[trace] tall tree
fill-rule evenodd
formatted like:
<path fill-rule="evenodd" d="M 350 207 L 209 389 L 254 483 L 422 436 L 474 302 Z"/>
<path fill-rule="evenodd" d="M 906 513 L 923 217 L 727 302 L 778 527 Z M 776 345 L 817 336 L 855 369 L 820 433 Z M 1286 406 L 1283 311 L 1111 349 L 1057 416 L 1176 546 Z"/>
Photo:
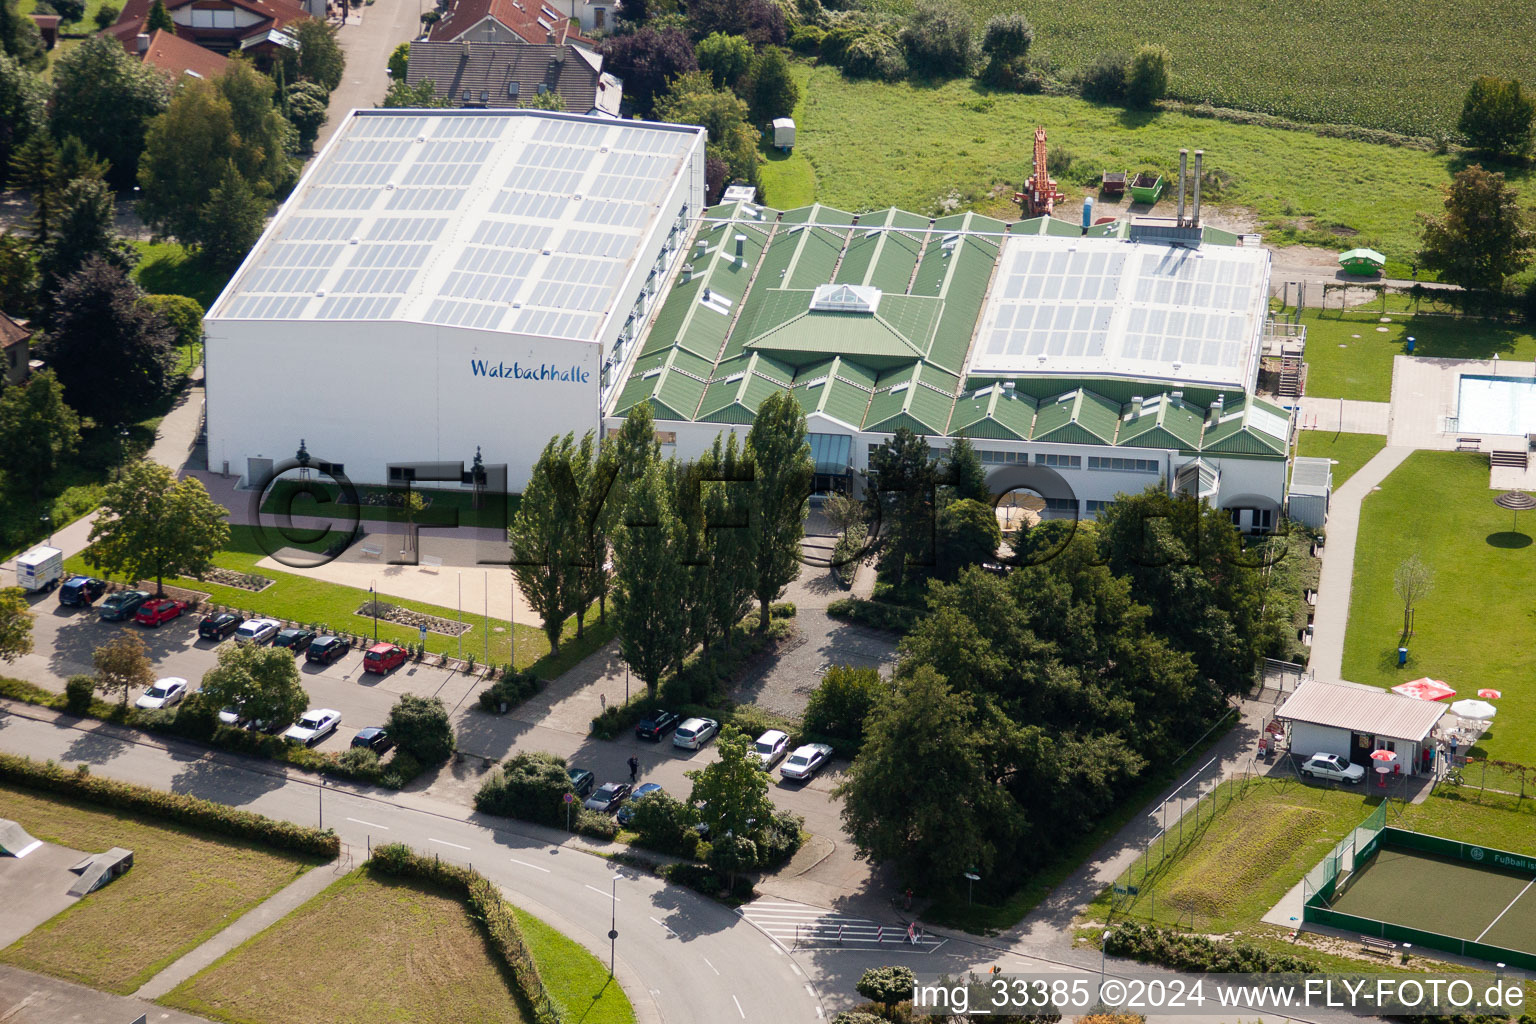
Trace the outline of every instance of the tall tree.
<path fill-rule="evenodd" d="M 106 485 L 101 514 L 92 526 L 85 558 L 89 565 L 134 581 L 154 578 L 157 593 L 163 594 L 163 581 L 166 576 L 202 576 L 213 558 L 229 541 L 228 510 L 212 500 L 202 482 L 193 476 L 177 482 L 169 470 L 156 463 L 145 461 L 127 465 L 119 479 Z"/>
<path fill-rule="evenodd" d="M 908 16 L 899 36 L 910 67 L 920 74 L 942 76 L 966 75 L 972 54 L 972 19 L 952 5 L 925 0 Z"/>
<path fill-rule="evenodd" d="M 404 693 L 391 710 L 386 723 L 387 733 L 402 750 L 408 753 L 422 764 L 432 766 L 445 763 L 455 750 L 455 738 L 447 710 L 441 698 Z"/>
<path fill-rule="evenodd" d="M 694 47 L 699 68 L 709 74 L 716 87 L 734 89 L 753 67 L 754 51 L 751 43 L 743 37 L 715 32 L 700 40 Z"/>
<path fill-rule="evenodd" d="M 753 474 L 751 464 L 740 449 L 736 433 L 732 432 L 724 439 L 718 434 L 709 452 L 700 462 L 703 494 L 704 550 L 708 560 L 703 576 L 702 603 L 706 637 L 730 644 L 734 627 L 749 611 L 755 591 L 755 547 L 752 535 Z"/>
<path fill-rule="evenodd" d="M 79 178 L 69 183 L 59 195 L 54 223 L 49 237 L 38 251 L 38 267 L 41 287 L 46 295 L 54 293 L 61 283 L 76 273 L 92 258 L 126 271 L 138 262 L 138 252 L 117 233 L 114 196 L 109 186 L 101 179 Z"/>
<path fill-rule="evenodd" d="M 0 661 L 10 663 L 33 650 L 32 629 L 34 616 L 25 592 L 19 587 L 0 588 Z"/>
<path fill-rule="evenodd" d="M 562 626 L 573 604 L 572 595 L 576 589 L 577 525 L 582 507 L 570 465 L 574 443 L 572 434 L 562 438 L 551 439 L 533 468 L 509 532 L 513 561 L 513 572 L 520 593 L 540 619 L 553 653 L 558 651 Z"/>
<path fill-rule="evenodd" d="M 58 202 L 58 194 L 62 185 L 57 148 L 51 134 L 46 131 L 35 131 L 12 153 L 9 165 L 9 179 L 12 186 L 27 191 L 31 195 L 34 211 L 31 221 L 34 241 L 38 244 L 45 242 L 51 231 L 53 214 Z"/>
<path fill-rule="evenodd" d="M 169 82 L 162 73 L 130 56 L 118 40 L 110 35 L 93 36 L 59 56 L 53 67 L 52 131 L 59 138 L 74 135 L 111 165 L 110 181 L 117 187 L 127 187 L 135 182 L 140 154 L 144 151 L 146 132 L 150 121 L 166 109 L 170 93 Z"/>
<path fill-rule="evenodd" d="M 623 659 L 655 696 L 662 674 L 679 662 L 685 653 L 686 624 L 685 593 L 685 569 L 679 558 L 682 546 L 681 530 L 668 499 L 668 490 L 661 466 L 653 463 L 625 493 L 623 519 L 613 533 L 615 621 Z"/>
<path fill-rule="evenodd" d="M 93 657 L 97 689 L 107 695 L 119 694 L 122 705 L 126 707 L 129 693 L 132 689 L 148 687 L 155 681 L 155 675 L 142 637 L 125 627 L 110 641 L 94 650 Z"/>
<path fill-rule="evenodd" d="M 172 34 L 176 34 L 176 26 L 164 4 L 163 0 L 153 0 L 152 4 L 145 22 L 144 31 L 150 35 L 159 30 Z"/>
<path fill-rule="evenodd" d="M 787 391 L 775 391 L 764 400 L 747 435 L 746 450 L 753 472 L 751 529 L 754 593 L 760 603 L 759 630 L 766 630 L 770 620 L 770 604 L 800 572 L 800 550 L 814 471 L 804 414 L 795 398 Z"/>
<path fill-rule="evenodd" d="M 403 82 L 407 77 L 410 46 L 409 41 L 399 43 L 391 53 L 387 63 L 387 67 L 392 82 Z"/>
<path fill-rule="evenodd" d="M 0 237 L 0 309 L 14 316 L 22 317 L 29 316 L 35 307 L 37 297 L 35 260 L 31 244 L 20 233 L 2 233 Z"/>
<path fill-rule="evenodd" d="M 1507 185 L 1503 174 L 1487 171 L 1476 163 L 1457 173 L 1445 191 L 1444 214 L 1436 220 L 1420 214 L 1423 233 L 1419 263 L 1440 273 L 1441 279 L 1470 288 L 1500 289 L 1506 278 L 1528 266 L 1536 249 L 1536 234 L 1530 227 L 1528 216 L 1518 203 L 1518 192 Z"/>
<path fill-rule="evenodd" d="M 173 383 L 175 331 L 157 311 L 142 303 L 142 293 L 121 267 L 111 265 L 94 256 L 87 259 L 82 268 L 63 283 L 55 297 L 53 328 L 41 350 L 64 384 L 66 400 L 81 414 L 106 423 L 123 423 L 147 403 L 168 393 Z"/>
<path fill-rule="evenodd" d="M 1458 125 L 1472 147 L 1492 156 L 1520 160 L 1529 156 L 1536 141 L 1536 97 L 1526 92 L 1519 81 L 1484 75 L 1475 79 L 1465 98 Z"/>
<path fill-rule="evenodd" d="M 749 836 L 756 826 L 768 823 L 774 808 L 768 797 L 769 779 L 752 749 L 752 738 L 728 723 L 721 731 L 717 743 L 717 760 L 700 769 L 686 772 L 693 784 L 689 801 L 700 808 L 700 821 L 709 826 L 709 835 L 718 841 L 729 833 L 743 837 Z"/>
<path fill-rule="evenodd" d="M 452 104 L 448 99 L 438 97 L 432 79 L 424 79 L 414 87 L 408 86 L 404 80 L 392 80 L 383 100 L 379 103 L 379 108 L 449 108 Z"/>
<path fill-rule="evenodd" d="M 46 126 L 47 88 L 40 76 L 29 70 L 22 62 L 6 53 L 0 51 L 0 169 L 9 169 L 14 152 L 41 128 Z"/>
<path fill-rule="evenodd" d="M 299 75 L 324 87 L 327 93 L 334 92 L 341 82 L 345 72 L 345 56 L 336 36 L 336 30 L 325 21 L 312 18 L 304 18 L 291 27 L 299 45 L 298 65 L 297 70 Z"/>
<path fill-rule="evenodd" d="M 576 616 L 576 635 L 579 640 L 584 634 L 584 617 L 591 602 L 605 597 L 607 584 L 607 552 L 606 533 L 602 528 L 598 494 L 607 489 L 598 478 L 602 468 L 597 463 L 597 444 L 594 431 L 587 431 L 579 445 L 572 448 L 569 462 L 574 489 L 576 494 L 578 515 L 572 526 L 572 550 L 570 562 L 570 612 Z"/>
<path fill-rule="evenodd" d="M 318 83 L 300 80 L 288 86 L 285 115 L 298 134 L 300 149 L 306 152 L 312 151 L 316 139 L 328 116 L 328 95 Z"/>
<path fill-rule="evenodd" d="M 752 122 L 761 125 L 778 118 L 792 115 L 799 99 L 799 89 L 791 74 L 787 53 L 780 47 L 768 46 L 756 57 L 751 70 L 750 87 L 747 94 Z"/>
<path fill-rule="evenodd" d="M 101 158 L 81 141 L 78 137 L 71 135 L 64 138 L 58 149 L 59 179 L 61 187 L 78 180 L 85 179 L 100 181 L 106 181 L 110 172 L 110 163 Z"/>
<path fill-rule="evenodd" d="M 232 135 L 230 153 L 241 174 L 258 194 L 269 195 L 285 191 L 295 179 L 292 163 L 286 153 L 297 145 L 297 134 L 273 101 L 277 94 L 272 79 L 258 71 L 248 61 L 237 59 L 229 62 L 224 73 L 215 80 L 219 91 L 229 103 Z"/>
<path fill-rule="evenodd" d="M 956 437 L 951 442 L 945 461 L 943 484 L 952 489 L 954 499 L 967 499 L 989 505 L 993 496 L 986 480 L 986 471 L 974 446 L 968 438 Z"/>
<path fill-rule="evenodd" d="M 909 578 L 920 578 L 933 566 L 938 471 L 930 456 L 929 446 L 923 436 L 901 426 L 889 442 L 871 451 L 869 487 L 866 492 L 866 504 L 881 548 L 880 569 L 896 589 L 903 587 Z"/>
<path fill-rule="evenodd" d="M 22 385 L 6 388 L 0 395 L 0 433 L 7 441 L 0 449 L 0 471 L 13 486 L 20 484 L 28 489 L 34 502 L 40 498 L 44 484 L 57 473 L 63 461 L 77 450 L 80 439 L 80 417 L 63 401 L 63 390 L 53 370 L 42 370 Z"/>
<path fill-rule="evenodd" d="M 755 184 L 758 179 L 757 135 L 748 122 L 748 106 L 733 91 L 714 87 L 709 75 L 703 72 L 690 72 L 673 79 L 666 95 L 657 101 L 655 111 L 658 119 L 669 122 L 704 126 L 707 130 L 706 154 L 724 160 L 731 178 Z"/>
<path fill-rule="evenodd" d="M 948 504 L 938 515 L 935 548 L 937 573 L 941 578 L 954 580 L 964 568 L 993 560 L 1003 540 L 994 509 L 989 505 L 963 498 Z"/>
<path fill-rule="evenodd" d="M 619 491 L 618 497 L 622 504 L 623 490 L 632 486 L 660 461 L 660 445 L 657 439 L 651 405 L 647 400 L 631 408 L 617 432 L 605 443 L 611 450 L 611 457 L 616 473 L 615 485 Z"/>
<path fill-rule="evenodd" d="M 647 118 L 653 115 L 656 102 L 667 90 L 669 82 L 678 76 L 699 69 L 693 46 L 686 34 L 678 28 L 667 28 L 660 31 L 647 26 L 635 32 L 608 36 L 600 44 L 606 69 L 623 80 L 625 93 L 633 103 L 636 115 Z"/>
<path fill-rule="evenodd" d="M 783 12 L 773 0 L 688 0 L 687 9 L 688 21 L 699 39 L 714 33 L 745 36 L 755 47 L 784 44 L 786 37 L 786 25 Z"/>
<path fill-rule="evenodd" d="M 29 70 L 40 71 L 47 66 L 48 58 L 39 30 L 33 20 L 20 12 L 17 0 L 0 0 L 0 51 L 18 61 Z"/>
<path fill-rule="evenodd" d="M 243 260 L 260 236 L 271 203 L 250 184 L 231 161 L 200 211 L 200 222 L 197 239 L 206 260 L 215 267 L 233 268 Z"/>
<path fill-rule="evenodd" d="M 308 708 L 309 698 L 303 687 L 296 660 L 286 649 L 252 644 L 230 644 L 219 649 L 217 666 L 204 674 L 199 697 L 210 708 L 234 708 L 243 720 L 262 723 L 268 729 L 281 728 L 295 721 Z"/>

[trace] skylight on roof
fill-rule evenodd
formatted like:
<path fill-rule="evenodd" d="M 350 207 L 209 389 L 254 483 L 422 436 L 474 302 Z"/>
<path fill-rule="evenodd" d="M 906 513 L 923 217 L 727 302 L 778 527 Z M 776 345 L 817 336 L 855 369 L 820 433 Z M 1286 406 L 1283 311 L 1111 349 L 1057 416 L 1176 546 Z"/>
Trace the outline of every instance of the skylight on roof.
<path fill-rule="evenodd" d="M 877 310 L 881 296 L 880 290 L 875 287 L 846 284 L 823 284 L 816 287 L 810 305 L 810 310 L 819 311 L 874 314 Z"/>

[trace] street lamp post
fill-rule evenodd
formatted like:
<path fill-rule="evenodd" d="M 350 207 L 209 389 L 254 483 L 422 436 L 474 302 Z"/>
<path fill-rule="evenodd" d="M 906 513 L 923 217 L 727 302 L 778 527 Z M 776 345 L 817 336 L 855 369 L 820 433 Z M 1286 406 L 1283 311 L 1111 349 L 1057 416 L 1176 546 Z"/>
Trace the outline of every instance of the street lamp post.
<path fill-rule="evenodd" d="M 462 663 L 463 655 L 463 642 L 462 637 L 463 633 L 462 626 L 463 621 L 462 604 L 462 571 L 458 571 L 458 578 L 458 658 Z"/>
<path fill-rule="evenodd" d="M 53 523 L 50 513 L 44 513 L 40 518 L 40 524 L 46 524 L 46 529 L 48 540 L 50 547 L 52 543 Z"/>
<path fill-rule="evenodd" d="M 377 605 L 376 580 L 371 583 L 370 590 L 370 603 L 372 612 L 374 629 L 373 630 L 373 639 L 376 644 L 378 640 L 378 616 Z"/>
<path fill-rule="evenodd" d="M 968 880 L 968 906 L 973 902 L 973 886 L 975 881 L 980 879 L 980 876 L 973 870 L 964 873 L 964 877 Z"/>
<path fill-rule="evenodd" d="M 324 831 L 323 820 L 323 793 L 328 783 L 327 781 L 322 779 L 317 789 L 317 793 L 319 808 L 319 813 L 318 815 L 319 823 L 318 827 L 320 831 Z"/>
<path fill-rule="evenodd" d="M 612 877 L 611 910 L 611 926 L 608 935 L 610 939 L 610 979 L 615 975 L 616 940 L 618 933 L 616 927 L 616 889 L 619 876 L 616 872 Z"/>

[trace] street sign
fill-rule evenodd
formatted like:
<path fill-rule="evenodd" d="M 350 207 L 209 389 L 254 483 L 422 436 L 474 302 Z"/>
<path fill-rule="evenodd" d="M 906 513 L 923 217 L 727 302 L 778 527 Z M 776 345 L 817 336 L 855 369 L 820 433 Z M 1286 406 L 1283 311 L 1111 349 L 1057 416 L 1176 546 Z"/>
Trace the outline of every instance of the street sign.
<path fill-rule="evenodd" d="M 568 792 L 563 795 L 563 802 L 570 805 L 574 800 L 574 795 Z"/>
<path fill-rule="evenodd" d="M 979 880 L 980 880 L 980 876 L 977 874 L 969 872 L 964 873 L 964 877 L 973 882 Z"/>
<path fill-rule="evenodd" d="M 427 639 L 428 628 L 424 625 L 419 625 L 418 629 L 420 642 L 425 643 Z"/>

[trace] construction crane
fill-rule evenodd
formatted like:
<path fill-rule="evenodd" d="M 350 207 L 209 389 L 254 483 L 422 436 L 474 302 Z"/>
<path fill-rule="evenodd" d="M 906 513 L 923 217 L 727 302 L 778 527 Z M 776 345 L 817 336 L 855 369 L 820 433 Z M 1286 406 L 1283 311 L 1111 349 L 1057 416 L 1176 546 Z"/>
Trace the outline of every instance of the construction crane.
<path fill-rule="evenodd" d="M 1033 173 L 1026 183 L 1024 191 L 1015 193 L 1014 199 L 1021 204 L 1025 216 L 1030 218 L 1053 215 L 1055 201 L 1065 200 L 1065 195 L 1058 190 L 1057 182 L 1048 176 L 1047 165 L 1047 134 L 1044 126 L 1038 126 L 1035 130 Z"/>

